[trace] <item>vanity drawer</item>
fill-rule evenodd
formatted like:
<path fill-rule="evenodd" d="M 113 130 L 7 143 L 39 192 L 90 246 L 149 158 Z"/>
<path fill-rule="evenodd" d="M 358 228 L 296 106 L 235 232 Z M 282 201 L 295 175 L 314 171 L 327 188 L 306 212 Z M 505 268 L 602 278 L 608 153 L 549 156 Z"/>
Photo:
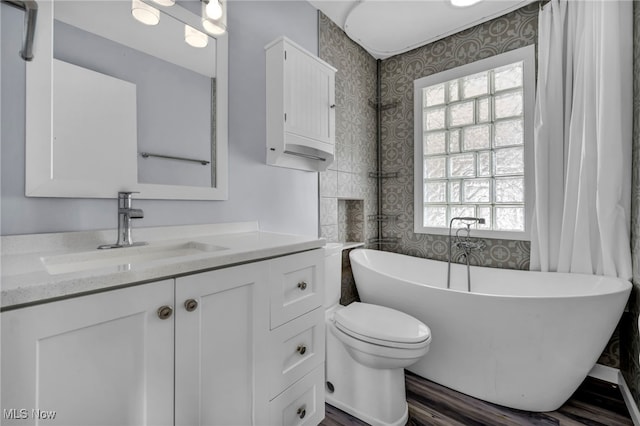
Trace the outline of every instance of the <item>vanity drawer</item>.
<path fill-rule="evenodd" d="M 319 365 L 324 361 L 325 351 L 325 334 L 324 311 L 321 307 L 293 321 L 289 322 L 273 330 L 270 334 L 269 397 L 271 399 Z"/>
<path fill-rule="evenodd" d="M 270 273 L 271 293 L 271 309 L 270 324 L 273 329 L 322 305 L 324 294 L 324 251 L 320 249 L 274 259 L 271 263 Z"/>
<path fill-rule="evenodd" d="M 284 425 L 288 426 L 315 425 L 319 424 L 325 416 L 324 395 L 324 363 L 317 367 L 317 368 L 287 389 L 270 403 L 270 425 Z"/>

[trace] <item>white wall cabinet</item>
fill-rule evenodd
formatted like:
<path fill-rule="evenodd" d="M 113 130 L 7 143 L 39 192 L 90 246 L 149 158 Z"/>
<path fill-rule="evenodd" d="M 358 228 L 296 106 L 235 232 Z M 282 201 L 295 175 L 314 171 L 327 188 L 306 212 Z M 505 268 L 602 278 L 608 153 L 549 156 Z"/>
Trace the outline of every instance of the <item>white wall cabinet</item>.
<path fill-rule="evenodd" d="M 336 69 L 285 37 L 281 37 L 265 47 L 266 51 L 267 111 L 267 164 L 313 171 L 326 170 L 333 160 L 335 153 L 335 77 Z"/>
<path fill-rule="evenodd" d="M 2 313 L 2 424 L 34 425 L 43 420 L 35 417 L 38 409 L 46 415 L 55 410 L 55 417 L 46 420 L 46 424 L 75 425 L 317 425 L 324 417 L 324 313 L 322 309 L 324 255 L 322 250 L 314 250 L 274 259 L 13 310 Z"/>

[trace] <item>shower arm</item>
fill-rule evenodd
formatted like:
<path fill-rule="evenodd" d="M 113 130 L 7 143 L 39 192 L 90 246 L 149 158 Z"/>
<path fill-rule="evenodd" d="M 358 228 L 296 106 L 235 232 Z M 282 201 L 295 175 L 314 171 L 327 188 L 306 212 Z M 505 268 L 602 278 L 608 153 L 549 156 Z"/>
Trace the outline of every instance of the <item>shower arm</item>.
<path fill-rule="evenodd" d="M 25 11 L 25 34 L 22 49 L 20 52 L 20 56 L 26 61 L 31 61 L 33 58 L 33 48 L 35 33 L 35 29 L 37 18 L 38 6 L 36 1 L 32 0 L 0 0 L 0 2 L 16 7 Z"/>

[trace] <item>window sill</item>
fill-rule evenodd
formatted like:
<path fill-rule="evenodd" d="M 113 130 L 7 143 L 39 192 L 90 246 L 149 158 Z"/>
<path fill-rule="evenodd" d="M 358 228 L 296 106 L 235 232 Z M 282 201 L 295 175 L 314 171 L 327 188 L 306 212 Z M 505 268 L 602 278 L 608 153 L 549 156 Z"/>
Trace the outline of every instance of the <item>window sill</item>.
<path fill-rule="evenodd" d="M 530 233 L 527 231 L 522 232 L 516 231 L 504 231 L 482 230 L 471 228 L 470 238 L 482 238 L 508 240 L 525 241 L 530 241 Z M 420 234 L 443 235 L 448 236 L 449 232 L 449 228 L 423 227 L 417 227 L 413 229 L 416 234 Z M 452 236 L 455 236 L 456 230 L 465 226 L 461 224 L 460 225 L 454 224 L 452 231 Z"/>

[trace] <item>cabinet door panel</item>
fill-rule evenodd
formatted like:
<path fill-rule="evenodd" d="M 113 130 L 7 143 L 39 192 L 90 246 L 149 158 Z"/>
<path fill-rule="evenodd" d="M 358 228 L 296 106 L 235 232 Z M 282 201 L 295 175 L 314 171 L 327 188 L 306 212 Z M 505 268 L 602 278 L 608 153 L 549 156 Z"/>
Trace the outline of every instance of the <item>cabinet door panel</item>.
<path fill-rule="evenodd" d="M 325 355 L 325 336 L 324 309 L 320 307 L 294 321 L 289 322 L 277 328 L 271 332 L 271 343 L 269 351 L 269 371 L 270 399 L 274 397 L 283 389 L 289 386 L 323 362 Z"/>
<path fill-rule="evenodd" d="M 55 417 L 45 420 L 48 425 L 171 425 L 173 417 L 173 319 L 162 320 L 157 317 L 157 307 L 173 304 L 173 279 L 161 282 L 55 302 L 2 313 L 2 409 L 17 409 L 19 415 L 4 415 L 3 424 L 37 424 L 38 410 L 48 413 L 55 410 Z M 27 417 L 19 421 L 15 417 Z"/>
<path fill-rule="evenodd" d="M 273 329 L 322 305 L 324 296 L 324 250 L 313 250 L 305 252 L 278 258 L 271 261 L 270 274 L 270 293 L 271 315 L 270 324 Z"/>
<path fill-rule="evenodd" d="M 325 398 L 324 381 L 324 364 L 322 364 L 283 392 L 270 403 L 270 418 L 269 425 L 274 426 L 299 426 L 316 425 L 320 423 L 325 416 L 325 407 L 324 402 Z"/>
<path fill-rule="evenodd" d="M 176 282 L 176 425 L 253 425 L 254 384 L 256 357 L 254 344 L 261 327 L 267 328 L 266 278 L 267 266 L 263 263 L 257 263 L 179 278 Z M 191 299 L 198 302 L 197 308 L 191 312 L 186 309 L 184 302 Z"/>
<path fill-rule="evenodd" d="M 335 103 L 334 95 L 335 79 L 333 71 L 327 68 L 319 67 L 316 59 L 295 48 L 290 47 L 286 49 L 284 100 L 287 117 L 285 125 L 286 131 L 301 136 L 332 144 L 334 140 L 334 124 L 335 116 L 334 109 L 330 107 Z"/>

